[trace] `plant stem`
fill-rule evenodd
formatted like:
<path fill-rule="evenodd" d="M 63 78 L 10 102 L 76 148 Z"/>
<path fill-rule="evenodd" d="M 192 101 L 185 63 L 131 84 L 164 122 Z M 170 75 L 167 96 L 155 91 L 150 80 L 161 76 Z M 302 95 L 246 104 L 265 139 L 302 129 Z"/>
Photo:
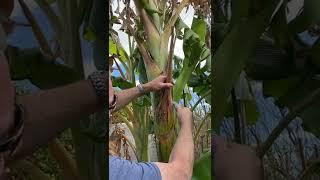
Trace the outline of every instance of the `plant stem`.
<path fill-rule="evenodd" d="M 40 7 L 47 17 L 50 22 L 50 23 L 56 34 L 60 37 L 60 36 L 62 32 L 62 27 L 61 22 L 59 18 L 56 14 L 53 9 L 48 2 L 49 1 L 43 0 L 35 0 L 36 2 Z"/>
<path fill-rule="evenodd" d="M 211 114 L 207 114 L 205 118 L 201 121 L 201 123 L 199 127 L 196 131 L 194 138 L 194 143 L 197 144 L 197 140 L 199 136 L 201 130 L 206 121 Z"/>
<path fill-rule="evenodd" d="M 246 131 L 245 133 L 246 127 L 246 109 L 245 104 L 243 100 L 239 100 L 239 105 L 240 115 L 239 113 L 240 119 L 240 128 L 241 126 L 240 131 L 241 143 L 244 144 L 246 143 Z"/>
<path fill-rule="evenodd" d="M 200 103 L 203 99 L 209 95 L 210 95 L 211 91 L 211 90 L 208 91 L 196 102 L 192 108 L 192 110 L 193 112 L 198 105 L 199 103 L 200 105 Z"/>
<path fill-rule="evenodd" d="M 174 13 L 172 17 L 169 20 L 164 30 L 164 34 L 163 32 L 164 38 L 164 42 L 168 42 L 169 37 L 170 37 L 171 32 L 169 31 L 173 30 L 171 28 L 173 27 L 179 16 L 184 7 L 188 6 L 189 0 L 183 0 L 175 10 L 174 8 Z"/>
<path fill-rule="evenodd" d="M 235 142 L 239 143 L 240 145 L 241 143 L 241 130 L 240 126 L 239 109 L 239 105 L 236 97 L 235 90 L 233 87 L 231 91 L 232 101 L 233 108 L 234 124 L 234 136 Z"/>
<path fill-rule="evenodd" d="M 302 166 L 302 169 L 305 170 L 306 168 L 306 164 L 304 152 L 304 149 L 301 138 L 298 138 L 297 142 L 298 144 L 298 149 L 301 162 Z"/>
<path fill-rule="evenodd" d="M 128 80 L 127 79 L 121 68 L 119 64 L 115 59 L 114 61 L 115 63 L 121 76 L 124 80 Z"/>
<path fill-rule="evenodd" d="M 49 45 L 49 44 L 46 39 L 44 34 L 43 33 L 34 16 L 29 8 L 26 3 L 22 0 L 18 0 L 19 3 L 22 9 L 24 14 L 29 22 L 32 28 L 34 34 L 38 43 L 41 48 L 41 52 L 47 57 L 52 61 L 54 60 L 54 56 Z"/>
<path fill-rule="evenodd" d="M 185 107 L 187 107 L 186 96 L 185 89 L 183 89 L 183 102 Z"/>
<path fill-rule="evenodd" d="M 318 160 L 319 161 L 315 161 L 310 164 L 301 174 L 299 179 L 303 180 L 307 180 L 312 173 L 316 171 L 316 170 L 320 168 L 320 161 Z"/>
<path fill-rule="evenodd" d="M 132 44 L 131 39 L 129 34 L 128 36 L 129 50 L 129 54 L 128 61 L 130 65 L 131 72 L 130 73 L 131 73 L 130 76 L 132 78 L 129 78 L 131 82 L 135 84 L 135 78 L 133 64 L 131 56 L 132 58 L 132 52 L 133 52 L 132 48 Z M 129 72 L 127 73 L 129 74 Z"/>

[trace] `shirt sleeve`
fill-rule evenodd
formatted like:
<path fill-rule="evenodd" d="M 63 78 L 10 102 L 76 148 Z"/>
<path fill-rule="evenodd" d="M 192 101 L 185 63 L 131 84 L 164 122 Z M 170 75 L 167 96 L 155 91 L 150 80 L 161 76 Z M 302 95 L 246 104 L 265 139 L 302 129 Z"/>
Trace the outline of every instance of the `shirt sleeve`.
<path fill-rule="evenodd" d="M 154 163 L 150 162 L 147 163 L 143 162 L 139 163 L 130 161 L 117 157 L 109 156 L 109 180 L 157 180 L 161 180 L 161 174 L 159 169 Z"/>

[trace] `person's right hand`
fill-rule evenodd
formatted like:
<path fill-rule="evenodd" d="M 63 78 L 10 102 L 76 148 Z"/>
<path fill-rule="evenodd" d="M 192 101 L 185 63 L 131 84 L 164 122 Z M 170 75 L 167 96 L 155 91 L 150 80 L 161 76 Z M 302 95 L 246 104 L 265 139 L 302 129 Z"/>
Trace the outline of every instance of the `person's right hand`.
<path fill-rule="evenodd" d="M 192 114 L 192 112 L 190 108 L 184 107 L 181 106 L 176 103 L 174 103 L 175 108 L 177 113 L 177 116 L 181 125 L 186 125 L 184 124 L 192 125 L 193 121 Z"/>

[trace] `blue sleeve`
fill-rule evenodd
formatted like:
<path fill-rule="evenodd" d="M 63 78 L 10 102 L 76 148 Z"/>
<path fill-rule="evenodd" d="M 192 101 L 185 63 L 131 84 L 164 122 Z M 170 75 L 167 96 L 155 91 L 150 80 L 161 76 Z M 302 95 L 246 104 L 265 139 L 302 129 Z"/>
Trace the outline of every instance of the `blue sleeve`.
<path fill-rule="evenodd" d="M 109 156 L 109 180 L 161 180 L 161 174 L 159 168 L 153 163 L 139 163 L 133 162 L 117 157 Z"/>

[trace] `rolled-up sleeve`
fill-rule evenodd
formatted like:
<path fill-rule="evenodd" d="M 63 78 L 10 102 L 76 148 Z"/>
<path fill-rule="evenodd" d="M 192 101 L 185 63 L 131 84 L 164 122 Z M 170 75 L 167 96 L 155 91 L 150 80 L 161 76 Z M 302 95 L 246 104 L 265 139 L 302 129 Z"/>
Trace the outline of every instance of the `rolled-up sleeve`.
<path fill-rule="evenodd" d="M 159 168 L 153 163 L 152 162 L 140 163 L 130 161 L 117 157 L 109 156 L 109 179 L 112 180 L 151 180 L 149 179 L 156 180 L 161 180 L 161 174 Z"/>

